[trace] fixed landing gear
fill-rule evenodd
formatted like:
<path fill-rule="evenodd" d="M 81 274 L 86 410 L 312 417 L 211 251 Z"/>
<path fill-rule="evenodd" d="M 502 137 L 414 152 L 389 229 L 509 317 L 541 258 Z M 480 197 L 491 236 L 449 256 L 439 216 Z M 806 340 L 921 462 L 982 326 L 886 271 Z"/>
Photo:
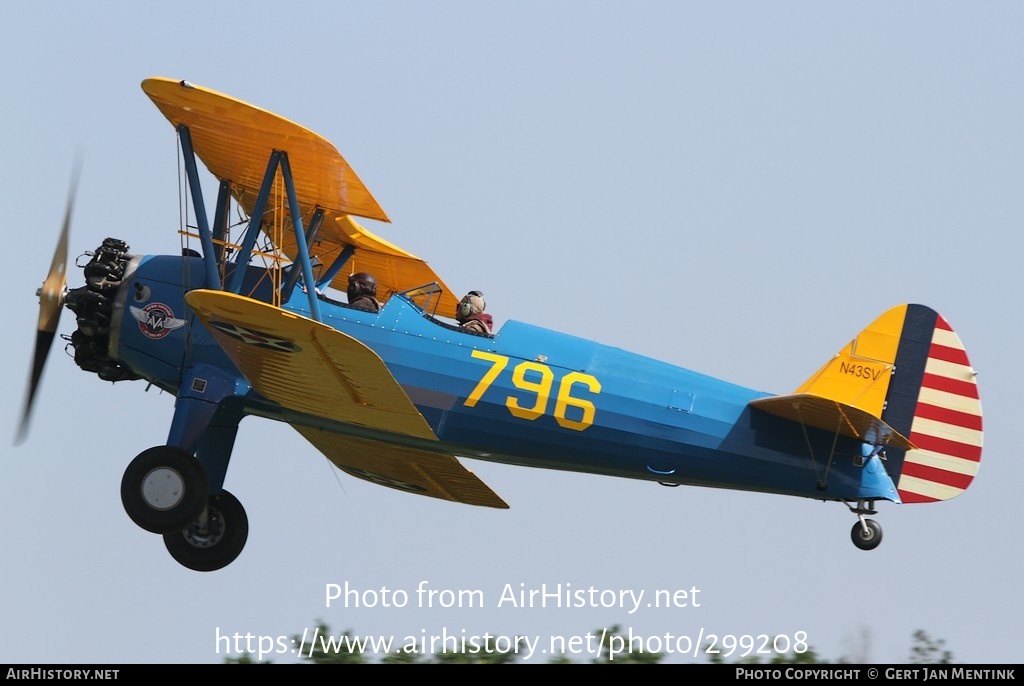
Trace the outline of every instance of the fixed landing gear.
<path fill-rule="evenodd" d="M 877 513 L 873 506 L 873 501 L 859 501 L 857 507 L 847 506 L 851 511 L 858 515 L 858 519 L 851 531 L 851 538 L 855 546 L 862 550 L 872 550 L 878 547 L 882 540 L 882 529 L 880 523 L 864 516 Z"/>
<path fill-rule="evenodd" d="M 154 447 L 142 452 L 129 464 L 122 477 L 121 494 L 124 509 L 133 522 L 146 531 L 162 535 L 167 550 L 179 564 L 196 571 L 213 571 L 223 568 L 236 559 L 244 547 L 248 534 L 248 520 L 244 508 L 234 495 L 224 490 L 211 496 L 206 471 L 195 457 L 183 449 L 166 445 Z"/>
<path fill-rule="evenodd" d="M 206 473 L 196 459 L 183 449 L 171 446 L 157 446 L 142 452 L 130 463 L 124 473 L 121 486 L 121 496 L 124 509 L 133 522 L 147 531 L 161 534 L 181 530 L 197 519 L 206 505 L 208 494 L 208 486 Z"/>
<path fill-rule="evenodd" d="M 248 520 L 244 509 L 238 500 L 228 491 L 222 490 L 219 494 L 210 496 L 205 510 L 191 525 L 180 531 L 165 533 L 163 537 L 166 548 L 174 559 L 182 565 L 192 570 L 205 572 L 219 570 L 234 561 L 244 548 L 248 533 Z"/>

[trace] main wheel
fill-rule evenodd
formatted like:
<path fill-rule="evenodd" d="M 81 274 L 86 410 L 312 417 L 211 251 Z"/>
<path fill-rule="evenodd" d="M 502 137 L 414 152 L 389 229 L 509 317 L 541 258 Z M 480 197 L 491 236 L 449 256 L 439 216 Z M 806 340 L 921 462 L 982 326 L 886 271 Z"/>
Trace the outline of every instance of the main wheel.
<path fill-rule="evenodd" d="M 183 530 L 164 534 L 165 545 L 173 558 L 182 565 L 192 570 L 204 572 L 219 570 L 234 561 L 244 548 L 248 533 L 248 522 L 246 513 L 240 502 L 230 492 L 222 490 L 219 494 L 210 497 L 205 512 L 194 522 Z"/>
<path fill-rule="evenodd" d="M 867 526 L 867 531 L 859 520 L 853 527 L 851 531 L 851 537 L 855 546 L 862 550 L 871 550 L 877 547 L 881 543 L 882 537 L 882 528 L 875 520 L 869 519 L 865 519 L 863 524 Z"/>
<path fill-rule="evenodd" d="M 142 452 L 129 464 L 124 473 L 121 486 L 121 497 L 125 511 L 136 524 L 147 531 L 160 534 L 183 529 L 198 517 L 206 504 L 208 493 L 208 483 L 205 471 L 196 459 L 185 450 L 172 446 L 157 446 Z"/>

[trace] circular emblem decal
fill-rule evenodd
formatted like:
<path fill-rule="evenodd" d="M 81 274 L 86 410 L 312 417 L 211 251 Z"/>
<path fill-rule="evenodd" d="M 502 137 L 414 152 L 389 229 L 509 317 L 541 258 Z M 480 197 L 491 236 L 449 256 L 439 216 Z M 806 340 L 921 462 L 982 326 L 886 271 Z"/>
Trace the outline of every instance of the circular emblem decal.
<path fill-rule="evenodd" d="M 168 335 L 172 330 L 182 327 L 185 321 L 175 317 L 172 309 L 163 303 L 153 302 L 142 308 L 130 307 L 131 313 L 138 322 L 140 331 L 146 336 L 152 339 L 160 339 Z"/>

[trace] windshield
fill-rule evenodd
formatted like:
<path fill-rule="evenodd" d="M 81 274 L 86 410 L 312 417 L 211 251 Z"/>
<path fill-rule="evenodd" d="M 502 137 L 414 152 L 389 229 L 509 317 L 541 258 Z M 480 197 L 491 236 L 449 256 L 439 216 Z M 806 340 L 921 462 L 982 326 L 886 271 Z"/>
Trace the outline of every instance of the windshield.
<path fill-rule="evenodd" d="M 431 283 L 402 291 L 396 294 L 409 302 L 422 311 L 432 316 L 436 316 L 436 310 L 440 303 L 440 296 L 443 290 L 437 282 L 431 282 Z"/>

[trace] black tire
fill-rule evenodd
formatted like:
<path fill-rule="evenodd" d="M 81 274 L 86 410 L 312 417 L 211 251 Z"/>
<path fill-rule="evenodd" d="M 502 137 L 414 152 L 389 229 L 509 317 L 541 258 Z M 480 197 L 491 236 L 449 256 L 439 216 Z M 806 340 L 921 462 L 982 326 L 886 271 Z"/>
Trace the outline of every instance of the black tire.
<path fill-rule="evenodd" d="M 865 518 L 864 523 L 867 527 L 867 532 L 858 520 L 851 530 L 851 537 L 855 546 L 862 550 L 872 550 L 878 547 L 882 540 L 882 527 L 874 520 Z"/>
<path fill-rule="evenodd" d="M 241 504 L 229 491 L 223 491 L 209 498 L 205 517 L 180 531 L 164 534 L 165 546 L 173 558 L 184 567 L 201 572 L 215 571 L 227 566 L 237 558 L 246 543 L 248 532 L 248 518 Z"/>
<path fill-rule="evenodd" d="M 139 527 L 151 532 L 161 534 L 183 529 L 196 519 L 205 507 L 208 495 L 208 481 L 205 471 L 196 459 L 183 449 L 166 445 L 151 448 L 141 453 L 129 464 L 124 473 L 121 486 L 122 503 L 127 514 Z"/>

